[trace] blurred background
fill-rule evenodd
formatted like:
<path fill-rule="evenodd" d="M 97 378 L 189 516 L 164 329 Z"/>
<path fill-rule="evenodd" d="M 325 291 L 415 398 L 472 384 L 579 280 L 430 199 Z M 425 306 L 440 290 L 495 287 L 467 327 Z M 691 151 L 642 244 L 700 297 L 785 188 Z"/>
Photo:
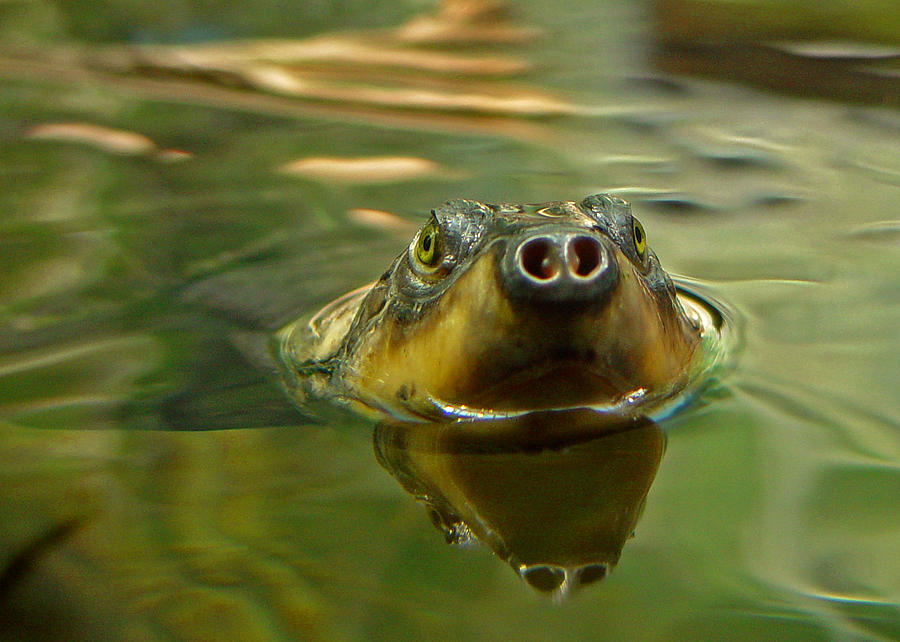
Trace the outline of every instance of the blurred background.
<path fill-rule="evenodd" d="M 3 0 L 0 4 L 0 636 L 16 639 L 277 639 L 516 638 L 889 640 L 900 637 L 900 431 L 897 395 L 900 357 L 900 14 L 893 0 L 646 0 L 493 3 L 474 0 L 190 2 Z M 641 519 L 611 576 L 559 604 L 530 589 L 486 549 L 449 548 L 418 504 L 375 458 L 371 422 L 337 413 L 323 417 L 291 405 L 273 373 L 264 341 L 283 324 L 378 276 L 438 203 L 451 198 L 520 202 L 577 199 L 604 190 L 630 200 L 666 270 L 690 278 L 730 309 L 730 370 L 692 407 L 659 425 L 668 442 Z M 536 521 L 532 529 L 558 539 L 566 529 Z"/>

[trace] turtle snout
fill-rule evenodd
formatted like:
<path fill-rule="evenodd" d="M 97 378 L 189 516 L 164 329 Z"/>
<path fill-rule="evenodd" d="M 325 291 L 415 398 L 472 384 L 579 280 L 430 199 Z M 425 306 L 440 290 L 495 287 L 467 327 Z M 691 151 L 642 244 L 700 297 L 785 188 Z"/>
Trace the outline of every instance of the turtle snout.
<path fill-rule="evenodd" d="M 618 270 L 613 253 L 604 240 L 583 232 L 561 232 L 561 233 L 533 235 L 510 244 L 505 253 L 502 272 L 504 289 L 512 299 L 552 303 L 578 302 L 585 303 L 601 299 L 614 287 L 618 280 Z"/>

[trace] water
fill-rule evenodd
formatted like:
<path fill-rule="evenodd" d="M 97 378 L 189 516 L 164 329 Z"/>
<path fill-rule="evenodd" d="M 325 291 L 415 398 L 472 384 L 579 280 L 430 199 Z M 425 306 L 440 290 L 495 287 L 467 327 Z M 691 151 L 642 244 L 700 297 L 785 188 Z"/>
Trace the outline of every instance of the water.
<path fill-rule="evenodd" d="M 0 513 L 2 630 L 6 637 L 235 638 L 521 638 L 888 639 L 900 637 L 900 564 L 898 385 L 900 292 L 897 274 L 900 123 L 895 110 L 771 95 L 707 81 L 658 82 L 645 61 L 648 18 L 626 3 L 576 5 L 565 13 L 522 2 L 515 25 L 542 25 L 545 35 L 486 52 L 539 63 L 525 77 L 490 80 L 492 97 L 541 88 L 544 108 L 558 115 L 528 118 L 495 111 L 496 101 L 450 112 L 364 104 L 304 102 L 176 74 L 110 73 L 104 48 L 101 64 L 69 55 L 2 59 L 0 220 Z M 432 206 L 450 198 L 529 202 L 579 198 L 609 190 L 631 200 L 665 269 L 697 279 L 736 310 L 740 342 L 733 349 L 734 369 L 697 404 L 660 425 L 667 445 L 635 531 L 611 575 L 560 604 L 536 593 L 487 550 L 448 547 L 423 509 L 375 459 L 371 422 L 325 409 L 324 423 L 289 405 L 260 348 L 269 332 L 378 276 Z M 217 16 L 156 11 L 134 18 L 115 11 L 95 30 L 48 4 L 6 6 L 5 44 L 19 56 L 28 39 L 181 42 L 228 36 L 306 36 L 279 9 L 244 22 L 237 4 Z M 281 169 L 300 158 L 377 156 L 426 159 L 439 166 L 400 163 L 379 180 L 374 169 L 343 179 Z M 394 4 L 356 7 L 351 20 L 323 8 L 311 32 L 397 22 L 424 9 Z M 112 153 L 109 132 L 35 129 L 53 123 L 84 123 L 142 134 Z M 458 74 L 440 78 L 452 87 L 470 87 Z"/>

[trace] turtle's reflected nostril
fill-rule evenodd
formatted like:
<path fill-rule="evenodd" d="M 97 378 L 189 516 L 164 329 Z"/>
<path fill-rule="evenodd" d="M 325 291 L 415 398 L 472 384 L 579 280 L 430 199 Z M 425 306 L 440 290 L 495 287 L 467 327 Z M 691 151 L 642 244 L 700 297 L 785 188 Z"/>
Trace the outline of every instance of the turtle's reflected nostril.
<path fill-rule="evenodd" d="M 584 278 L 591 276 L 601 263 L 601 251 L 599 243 L 592 238 L 585 236 L 578 236 L 570 241 L 567 257 L 569 269 L 573 275 Z"/>
<path fill-rule="evenodd" d="M 550 565 L 538 565 L 540 566 L 526 567 L 520 571 L 520 576 L 530 585 L 534 588 L 542 592 L 551 593 L 557 590 L 562 586 L 566 579 L 566 571 L 562 568 Z"/>
<path fill-rule="evenodd" d="M 521 267 L 524 273 L 536 279 L 543 281 L 552 279 L 558 275 L 560 269 L 553 243 L 548 238 L 538 238 L 527 241 L 521 248 L 519 258 Z"/>
<path fill-rule="evenodd" d="M 605 564 L 599 563 L 584 566 L 580 571 L 578 578 L 578 582 L 581 586 L 585 586 L 605 578 L 609 572 L 609 567 Z"/>

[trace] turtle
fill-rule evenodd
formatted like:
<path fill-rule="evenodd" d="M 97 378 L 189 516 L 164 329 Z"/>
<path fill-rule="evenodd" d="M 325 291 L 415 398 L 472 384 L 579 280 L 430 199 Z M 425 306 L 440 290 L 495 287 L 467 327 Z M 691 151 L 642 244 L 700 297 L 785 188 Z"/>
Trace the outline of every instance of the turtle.
<path fill-rule="evenodd" d="M 556 201 L 536 204 L 488 203 L 464 199 L 451 200 L 432 210 L 427 221 L 377 281 L 334 300 L 310 318 L 300 318 L 278 331 L 275 347 L 287 388 L 298 403 L 325 397 L 364 411 L 406 420 L 510 417 L 534 411 L 585 408 L 622 415 L 646 414 L 678 396 L 697 373 L 705 339 L 715 336 L 718 323 L 710 309 L 683 287 L 676 286 L 648 245 L 646 232 L 627 202 L 611 194 L 594 194 L 579 201 Z"/>

